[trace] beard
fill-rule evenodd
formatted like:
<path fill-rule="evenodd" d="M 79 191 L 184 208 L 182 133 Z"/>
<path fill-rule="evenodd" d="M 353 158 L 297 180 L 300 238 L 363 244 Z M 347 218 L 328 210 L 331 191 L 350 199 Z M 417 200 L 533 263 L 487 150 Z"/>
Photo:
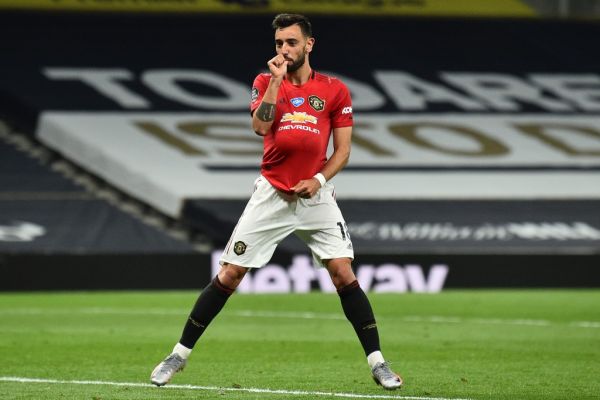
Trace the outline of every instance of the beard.
<path fill-rule="evenodd" d="M 302 52 L 301 56 L 300 54 L 297 60 L 292 62 L 292 64 L 287 66 L 287 71 L 288 73 L 292 72 L 292 73 L 297 71 L 298 69 L 304 65 L 306 53 Z"/>

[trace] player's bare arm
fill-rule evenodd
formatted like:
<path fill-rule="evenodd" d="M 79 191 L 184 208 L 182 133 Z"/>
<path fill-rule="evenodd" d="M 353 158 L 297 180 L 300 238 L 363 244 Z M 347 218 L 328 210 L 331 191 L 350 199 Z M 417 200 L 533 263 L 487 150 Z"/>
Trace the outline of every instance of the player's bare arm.
<path fill-rule="evenodd" d="M 281 84 L 287 72 L 287 62 L 282 55 L 277 55 L 268 61 L 267 64 L 272 76 L 264 96 L 260 105 L 253 114 L 252 122 L 254 131 L 261 136 L 265 136 L 269 131 L 274 120 L 276 108 L 277 95 Z"/>
<path fill-rule="evenodd" d="M 334 150 L 331 156 L 323 168 L 320 172 L 327 181 L 331 179 L 348 164 L 351 148 L 351 143 L 352 127 L 343 127 L 341 128 L 334 128 L 333 133 L 333 140 Z M 322 185 L 317 178 L 313 178 L 299 181 L 295 186 L 291 188 L 295 193 L 304 198 L 309 198 L 315 195 Z"/>
<path fill-rule="evenodd" d="M 256 111 L 256 115 L 259 120 L 265 122 L 272 122 L 274 119 L 275 115 L 276 105 L 272 103 L 268 103 L 263 100 L 263 101 L 260 105 Z"/>

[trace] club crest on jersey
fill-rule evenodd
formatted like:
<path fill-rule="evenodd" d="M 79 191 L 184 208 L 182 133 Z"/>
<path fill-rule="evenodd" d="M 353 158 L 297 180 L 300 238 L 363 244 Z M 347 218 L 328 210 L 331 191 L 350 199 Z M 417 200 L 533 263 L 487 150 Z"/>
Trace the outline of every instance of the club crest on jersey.
<path fill-rule="evenodd" d="M 258 98 L 259 94 L 259 92 L 258 88 L 254 87 L 253 86 L 251 93 L 251 102 L 255 102 Z"/>
<path fill-rule="evenodd" d="M 325 105 L 325 101 L 321 99 L 315 95 L 312 95 L 308 97 L 308 101 L 310 106 L 317 111 L 321 111 L 324 109 Z"/>
<path fill-rule="evenodd" d="M 247 246 L 243 241 L 237 241 L 234 245 L 234 250 L 235 254 L 240 255 L 244 254 L 246 250 Z"/>
<path fill-rule="evenodd" d="M 290 100 L 291 104 L 295 107 L 298 107 L 305 103 L 305 99 L 302 97 L 295 97 Z"/>
<path fill-rule="evenodd" d="M 303 123 L 303 124 L 309 122 L 313 124 L 317 124 L 317 118 L 305 112 L 298 112 L 294 111 L 293 113 L 285 113 L 280 121 L 280 122 L 284 122 Z"/>

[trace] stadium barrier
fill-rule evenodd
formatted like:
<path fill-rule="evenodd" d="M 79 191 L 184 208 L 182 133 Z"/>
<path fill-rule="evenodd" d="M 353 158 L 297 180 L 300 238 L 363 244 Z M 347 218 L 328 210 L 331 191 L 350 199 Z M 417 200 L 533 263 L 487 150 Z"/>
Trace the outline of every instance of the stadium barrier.
<path fill-rule="evenodd" d="M 382 293 L 435 293 L 448 289 L 471 288 L 600 288 L 600 257 L 596 255 L 516 255 L 512 254 L 454 255 L 408 254 L 402 255 L 378 254 L 372 255 L 364 254 L 356 257 L 354 264 L 357 277 L 365 290 Z M 145 254 L 4 254 L 0 255 L 0 291 L 99 290 L 148 289 L 203 289 L 216 271 L 220 250 L 210 254 Z M 278 251 L 271 262 L 260 270 L 252 271 L 244 280 L 238 290 L 240 294 L 263 293 L 304 293 L 314 290 L 332 293 L 333 288 L 325 270 L 313 268 L 311 257 L 305 253 L 290 254 Z"/>
<path fill-rule="evenodd" d="M 335 179 L 337 197 L 349 223 L 357 253 L 357 272 L 377 291 L 383 287 L 412 290 L 473 286 L 598 286 L 600 170 L 600 103 L 598 99 L 600 53 L 596 52 L 599 24 L 572 21 L 427 19 L 314 16 L 317 45 L 311 63 L 317 70 L 341 77 L 352 91 L 355 122 L 353 153 L 349 167 Z M 251 82 L 273 53 L 271 15 L 159 15 L 2 12 L 0 18 L 1 44 L 0 114 L 35 140 L 130 196 L 169 216 L 212 236 L 217 248 L 222 245 L 249 194 L 260 163 L 261 143 L 249 130 L 248 106 Z M 37 286 L 23 276 L 44 276 L 44 258 L 64 288 L 96 287 L 66 265 L 84 264 L 108 271 L 96 286 L 154 287 L 155 274 L 139 275 L 139 279 L 119 280 L 117 266 L 149 264 L 132 270 L 157 272 L 165 265 L 153 260 L 151 240 L 144 254 L 117 247 L 103 254 L 94 248 L 99 241 L 77 251 L 87 227 L 99 225 L 93 206 L 77 230 L 62 211 L 47 212 L 55 227 L 73 226 L 71 243 L 50 228 L 26 245 L 0 241 L 4 270 L 21 280 L 5 284 L 4 288 L 38 288 L 55 280 L 45 278 Z M 200 268 L 198 278 L 184 284 L 199 287 L 211 277 L 212 255 L 178 254 Z M 296 257 L 308 257 L 291 238 L 272 262 L 286 271 Z M 321 287 L 309 272 L 297 279 L 287 273 L 281 287 Z M 2 227 L 23 228 L 17 221 L 19 204 L 5 202 Z M 43 213 L 33 211 L 21 220 L 44 228 Z M 253 281 L 273 283 L 282 270 L 270 269 Z M 121 255 L 125 262 L 102 266 L 101 258 Z M 252 38 L 250 46 L 239 37 Z M 164 287 L 181 284 L 163 282 Z"/>

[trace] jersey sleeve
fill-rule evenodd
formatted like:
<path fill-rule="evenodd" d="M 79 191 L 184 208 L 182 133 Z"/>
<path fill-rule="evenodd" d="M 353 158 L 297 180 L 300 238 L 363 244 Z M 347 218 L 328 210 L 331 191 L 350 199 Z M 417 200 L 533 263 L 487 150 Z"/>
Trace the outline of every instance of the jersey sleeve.
<path fill-rule="evenodd" d="M 255 79 L 253 84 L 251 94 L 250 111 L 251 115 L 261 103 L 269 82 L 270 74 L 259 74 Z"/>
<path fill-rule="evenodd" d="M 336 98 L 336 102 L 334 107 L 331 113 L 332 128 L 348 127 L 353 125 L 353 118 L 352 105 L 350 93 L 346 85 L 340 82 Z"/>

